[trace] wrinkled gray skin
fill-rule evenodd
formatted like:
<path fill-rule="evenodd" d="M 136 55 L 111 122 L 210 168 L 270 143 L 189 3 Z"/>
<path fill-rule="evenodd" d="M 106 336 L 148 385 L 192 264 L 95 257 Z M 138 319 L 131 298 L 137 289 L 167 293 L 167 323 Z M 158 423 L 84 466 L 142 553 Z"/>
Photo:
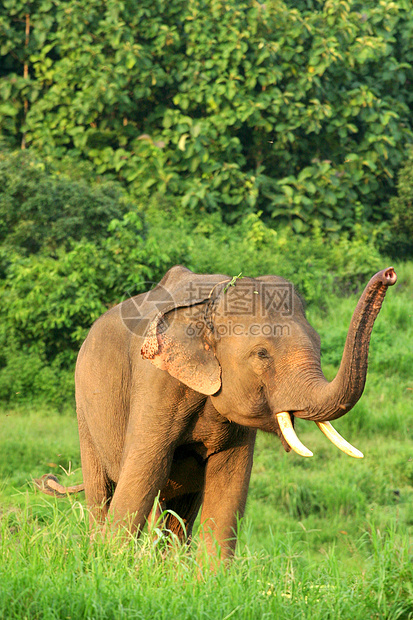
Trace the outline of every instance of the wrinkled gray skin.
<path fill-rule="evenodd" d="M 158 493 L 165 506 L 181 516 L 189 534 L 201 504 L 206 543 L 213 554 L 213 538 L 220 544 L 223 558 L 232 556 L 235 546 L 234 531 L 237 519 L 244 512 L 252 464 L 256 428 L 280 435 L 285 449 L 290 450 L 282 436 L 275 415 L 286 410 L 290 415 L 317 421 L 333 420 L 345 414 L 357 402 L 364 388 L 370 333 L 388 286 L 394 283 L 396 276 L 391 268 L 376 274 L 368 284 L 353 315 L 340 368 L 336 378 L 328 384 L 320 368 L 320 338 L 306 320 L 302 302 L 285 280 L 274 276 L 238 279 L 231 285 L 227 275 L 196 275 L 178 265 L 171 269 L 152 291 L 128 300 L 106 312 L 92 327 L 80 351 L 76 369 L 76 394 L 82 465 L 87 503 L 92 512 L 92 520 L 103 526 L 140 531 L 148 517 Z M 184 534 L 177 519 L 170 514 L 165 525 L 183 539 Z"/>

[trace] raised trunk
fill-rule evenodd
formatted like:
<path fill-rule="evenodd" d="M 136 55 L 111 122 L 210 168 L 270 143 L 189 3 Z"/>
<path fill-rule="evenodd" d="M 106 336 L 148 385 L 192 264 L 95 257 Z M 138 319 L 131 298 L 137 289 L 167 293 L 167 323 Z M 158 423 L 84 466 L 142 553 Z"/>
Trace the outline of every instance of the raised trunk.
<path fill-rule="evenodd" d="M 328 421 L 339 418 L 350 410 L 358 401 L 363 391 L 366 379 L 369 343 L 374 322 L 379 312 L 388 287 L 395 284 L 397 277 L 393 268 L 389 268 L 379 272 L 371 278 L 360 298 L 352 317 L 339 370 L 335 378 L 331 383 L 321 380 L 315 385 L 309 408 L 304 411 L 293 412 L 295 416 L 316 421 Z"/>

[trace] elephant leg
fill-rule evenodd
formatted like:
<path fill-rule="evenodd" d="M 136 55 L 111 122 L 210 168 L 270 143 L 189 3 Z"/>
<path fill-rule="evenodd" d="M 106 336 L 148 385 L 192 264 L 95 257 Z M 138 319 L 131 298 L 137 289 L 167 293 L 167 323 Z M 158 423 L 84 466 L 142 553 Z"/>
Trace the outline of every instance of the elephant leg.
<path fill-rule="evenodd" d="M 166 485 L 173 455 L 173 449 L 169 447 L 167 442 L 157 438 L 156 443 L 135 443 L 134 447 L 126 452 L 117 485 L 108 512 L 108 519 L 110 526 L 114 529 L 123 528 L 131 534 L 140 533 L 148 518 L 154 504 L 155 499 L 161 489 Z"/>
<path fill-rule="evenodd" d="M 208 459 L 206 470 L 205 488 L 201 516 L 201 532 L 208 558 L 217 554 L 224 560 L 229 558 L 234 554 L 236 542 L 237 519 L 243 516 L 245 508 L 253 460 L 253 453 L 256 433 L 250 431 L 244 444 L 212 455 Z"/>
<path fill-rule="evenodd" d="M 165 520 L 164 528 L 176 536 L 182 542 L 186 541 L 190 542 L 193 526 L 202 502 L 202 491 L 185 494 L 167 501 L 166 505 L 166 509 L 175 512 L 180 518 L 182 522 L 173 514 L 168 514 Z M 181 526 L 183 521 L 184 528 Z"/>
<path fill-rule="evenodd" d="M 108 508 L 112 495 L 112 484 L 106 475 L 97 451 L 94 445 L 88 428 L 82 412 L 78 409 L 78 421 L 82 468 L 85 487 L 85 492 L 86 502 L 89 509 L 89 520 L 91 529 L 94 525 L 103 526 L 108 512 Z"/>

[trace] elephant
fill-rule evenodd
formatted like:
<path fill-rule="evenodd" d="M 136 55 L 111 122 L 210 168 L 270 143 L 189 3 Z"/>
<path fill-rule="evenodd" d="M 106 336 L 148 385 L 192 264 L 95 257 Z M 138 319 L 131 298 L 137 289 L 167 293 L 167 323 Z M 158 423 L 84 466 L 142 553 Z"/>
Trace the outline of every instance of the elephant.
<path fill-rule="evenodd" d="M 290 282 L 278 276 L 247 277 L 197 274 L 182 266 L 174 266 L 151 291 L 130 298 L 110 309 L 94 323 L 79 352 L 75 374 L 77 413 L 84 484 L 66 489 L 52 476 L 45 475 L 39 483 L 46 492 L 57 494 L 84 489 L 92 526 L 108 532 L 123 530 L 139 535 L 158 497 L 167 512 L 165 527 L 181 540 L 190 537 L 195 519 L 201 507 L 201 527 L 208 554 L 230 559 L 235 551 L 237 519 L 244 514 L 253 460 L 254 445 L 257 429 L 278 435 L 286 451 L 293 450 L 306 458 L 313 455 L 299 440 L 294 429 L 295 417 L 314 421 L 330 440 L 350 456 L 361 458 L 362 453 L 345 441 L 331 425 L 331 421 L 345 415 L 359 400 L 365 385 L 370 335 L 388 287 L 395 284 L 397 277 L 392 266 L 375 274 L 364 289 L 352 316 L 339 369 L 335 378 L 328 383 L 321 369 L 319 336 L 306 319 L 303 302 Z"/>

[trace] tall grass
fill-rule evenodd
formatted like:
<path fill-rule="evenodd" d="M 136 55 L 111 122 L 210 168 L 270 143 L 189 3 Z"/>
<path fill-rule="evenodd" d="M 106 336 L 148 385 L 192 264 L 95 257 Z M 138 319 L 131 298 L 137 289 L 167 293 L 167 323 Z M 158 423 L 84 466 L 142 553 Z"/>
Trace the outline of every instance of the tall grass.
<path fill-rule="evenodd" d="M 342 563 L 339 551 L 333 546 L 317 559 L 313 559 L 304 540 L 294 538 L 294 531 L 272 533 L 267 549 L 252 553 L 247 541 L 252 534 L 251 527 L 244 528 L 236 559 L 229 568 L 220 567 L 214 572 L 200 569 L 196 553 L 189 553 L 182 547 L 173 546 L 167 554 L 147 533 L 137 542 L 88 540 L 82 508 L 75 502 L 64 508 L 42 498 L 37 506 L 42 512 L 45 504 L 50 513 L 46 528 L 35 515 L 36 506 L 26 510 L 5 512 L 1 517 L 0 618 L 17 618 L 166 618 L 302 618 L 317 619 L 382 618 L 387 620 L 413 617 L 413 602 L 411 588 L 413 572 L 407 535 L 401 528 L 394 526 L 383 532 L 370 520 L 368 530 L 353 541 L 353 551 L 360 563 L 360 567 L 350 573 Z"/>

